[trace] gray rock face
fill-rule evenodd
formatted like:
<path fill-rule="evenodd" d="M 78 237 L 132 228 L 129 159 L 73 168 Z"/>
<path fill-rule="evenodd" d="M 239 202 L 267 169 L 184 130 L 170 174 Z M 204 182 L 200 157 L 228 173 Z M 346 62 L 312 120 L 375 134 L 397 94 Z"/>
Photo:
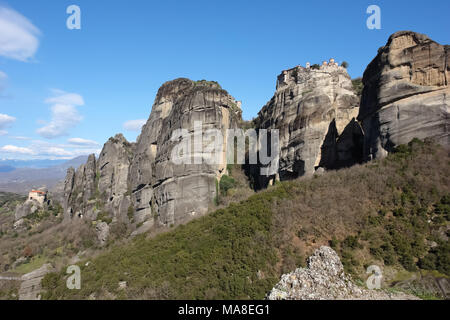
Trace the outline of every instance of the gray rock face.
<path fill-rule="evenodd" d="M 204 132 L 209 129 L 217 129 L 221 131 L 222 136 L 226 138 L 226 129 L 236 128 L 241 118 L 241 112 L 235 100 L 225 91 L 217 87 L 205 87 L 201 85 L 192 88 L 176 101 L 168 117 L 164 119 L 161 131 L 157 141 L 157 149 L 154 166 L 153 176 L 153 196 L 159 217 L 159 222 L 165 225 L 176 224 L 190 217 L 205 214 L 216 195 L 216 182 L 226 171 L 226 155 L 227 145 L 225 139 L 221 157 L 221 163 L 209 164 L 203 158 L 198 163 L 175 165 L 171 160 L 171 156 L 175 143 L 171 141 L 172 131 L 179 129 L 186 129 L 188 137 L 192 137 L 195 122 L 200 122 L 203 126 L 199 128 Z M 193 158 L 200 158 L 204 155 L 195 153 Z"/>
<path fill-rule="evenodd" d="M 266 298 L 269 300 L 418 300 L 415 296 L 399 293 L 394 294 L 379 290 L 371 290 L 365 289 L 354 284 L 350 276 L 346 275 L 342 264 L 338 255 L 333 249 L 323 246 L 315 251 L 313 255 L 308 259 L 307 268 L 299 268 L 293 272 L 282 276 L 280 281 L 271 291 Z"/>
<path fill-rule="evenodd" d="M 15 216 L 15 221 L 17 221 L 34 213 L 40 209 L 38 208 L 42 208 L 38 201 L 34 200 L 28 200 L 23 203 L 24 204 L 19 205 L 16 207 Z"/>
<path fill-rule="evenodd" d="M 356 163 L 351 154 L 359 142 L 352 139 L 358 140 L 362 133 L 357 123 L 353 119 L 358 115 L 358 98 L 353 89 L 352 83 L 346 69 L 332 63 L 318 69 L 298 67 L 282 72 L 278 77 L 276 94 L 259 112 L 257 120 L 257 127 L 261 129 L 279 129 L 281 150 L 280 159 L 279 178 L 283 180 L 300 176 L 313 174 L 317 167 L 334 168 L 346 164 L 350 165 Z"/>
<path fill-rule="evenodd" d="M 49 264 L 45 264 L 40 268 L 22 276 L 22 281 L 19 291 L 19 300 L 41 300 L 41 291 L 42 289 L 41 282 L 44 276 L 48 273 L 54 271 L 54 268 Z"/>
<path fill-rule="evenodd" d="M 176 101 L 194 87 L 194 82 L 188 79 L 176 79 L 176 80 L 164 83 L 159 90 L 155 99 L 150 116 L 147 122 L 143 127 L 140 135 L 137 140 L 135 152 L 130 169 L 130 175 L 129 179 L 132 192 L 132 200 L 136 211 L 135 220 L 141 222 L 152 217 L 153 182 L 153 168 L 158 148 L 158 138 L 161 132 L 164 120 L 170 115 L 173 106 Z"/>
<path fill-rule="evenodd" d="M 205 214 L 216 195 L 216 181 L 226 172 L 226 142 L 222 155 L 223 162 L 218 164 L 208 164 L 204 160 L 197 164 L 175 164 L 171 157 L 177 141 L 171 141 L 173 131 L 184 128 L 187 133 L 183 138 L 191 138 L 195 122 L 202 121 L 202 130 L 211 129 L 219 129 L 225 138 L 225 129 L 235 128 L 241 120 L 241 111 L 236 100 L 232 97 L 216 83 L 207 81 L 195 82 L 188 79 L 177 79 L 166 83 L 159 89 L 149 118 L 135 144 L 128 143 L 122 135 L 117 135 L 106 143 L 95 165 L 83 165 L 75 172 L 69 169 L 65 183 L 65 204 L 66 216 L 70 218 L 83 216 L 95 220 L 100 212 L 111 213 L 113 217 L 136 224 L 139 233 L 149 229 L 155 222 L 159 225 L 168 225 L 177 224 L 197 215 Z M 87 186 L 90 191 L 83 191 L 82 186 Z M 193 157 L 202 157 L 201 152 Z"/>
<path fill-rule="evenodd" d="M 94 221 L 100 212 L 110 214 L 114 217 L 125 219 L 130 201 L 130 194 L 128 186 L 128 174 L 129 168 L 133 154 L 133 144 L 130 144 L 120 133 L 106 142 L 97 162 L 94 155 L 89 156 L 87 163 L 79 167 L 77 171 L 72 168 L 69 169 L 65 180 L 64 193 L 64 202 L 65 218 L 69 219 L 86 217 Z"/>
<path fill-rule="evenodd" d="M 109 235 L 109 227 L 107 223 L 105 222 L 99 222 L 96 224 L 96 228 L 95 228 L 99 242 L 101 245 L 105 245 L 108 237 Z"/>
<path fill-rule="evenodd" d="M 74 217 L 81 217 L 84 215 L 90 200 L 95 197 L 97 187 L 96 184 L 96 172 L 97 167 L 95 155 L 90 155 L 86 163 L 81 165 L 76 171 L 72 168 L 68 169 L 65 181 L 64 190 L 64 210 L 66 219 L 70 219 Z"/>
<path fill-rule="evenodd" d="M 124 138 L 122 134 L 118 134 L 114 138 L 110 138 L 105 144 L 99 157 L 97 173 L 98 173 L 98 192 L 101 202 L 105 204 L 105 212 L 112 212 L 114 216 L 123 220 L 126 216 L 128 207 L 130 204 L 130 189 L 128 181 L 128 174 L 133 155 L 134 145 L 130 143 Z"/>
<path fill-rule="evenodd" d="M 450 147 L 449 132 L 450 90 L 448 83 L 450 74 L 449 57 L 450 46 L 444 46 L 437 43 L 422 34 L 409 31 L 401 31 L 392 35 L 385 46 L 379 49 L 378 54 L 366 69 L 363 79 L 364 86 L 358 120 L 362 121 L 365 134 L 364 153 L 366 160 L 384 156 L 397 145 L 407 143 L 414 138 L 424 139 L 432 138 L 444 146 Z"/>

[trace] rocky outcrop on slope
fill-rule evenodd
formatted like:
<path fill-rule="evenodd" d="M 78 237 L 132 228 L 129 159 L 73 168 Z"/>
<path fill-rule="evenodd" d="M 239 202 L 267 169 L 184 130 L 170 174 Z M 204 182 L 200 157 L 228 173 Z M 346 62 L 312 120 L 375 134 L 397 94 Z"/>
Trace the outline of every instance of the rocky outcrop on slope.
<path fill-rule="evenodd" d="M 176 164 L 171 157 L 177 142 L 191 140 L 195 128 L 205 132 L 209 129 L 218 129 L 226 137 L 226 129 L 237 127 L 241 120 L 241 111 L 238 102 L 215 82 L 201 81 L 192 81 L 188 79 L 177 79 L 166 83 L 159 89 L 149 118 L 136 142 L 129 144 L 121 134 L 111 139 L 105 144 L 97 162 L 93 156 L 86 165 L 82 165 L 76 172 L 72 169 L 68 171 L 65 183 L 65 210 L 67 218 L 84 217 L 95 220 L 99 214 L 112 213 L 112 218 L 136 224 L 138 233 L 143 232 L 155 224 L 168 226 L 182 222 L 194 216 L 206 213 L 216 194 L 216 182 L 226 171 L 226 139 L 221 154 L 219 163 L 209 164 L 201 151 L 194 154 L 191 164 L 186 163 Z M 173 132 L 180 132 L 176 140 L 172 139 Z M 99 233 L 104 242 L 104 233 Z M 200 122 L 200 128 L 193 127 Z M 194 158 L 201 159 L 197 164 Z M 203 145 L 208 142 L 204 140 Z"/>
<path fill-rule="evenodd" d="M 36 200 L 26 200 L 24 203 L 17 206 L 15 212 L 15 221 L 17 221 L 32 214 L 33 214 L 38 211 L 41 206 Z"/>
<path fill-rule="evenodd" d="M 280 139 L 280 161 L 279 176 L 281 180 L 312 174 L 318 167 L 335 168 L 353 164 L 360 161 L 360 157 L 358 153 L 361 148 L 362 134 L 358 124 L 354 119 L 358 113 L 359 100 L 353 89 L 351 79 L 345 69 L 330 60 L 330 64 L 324 64 L 320 68 L 304 67 L 299 66 L 282 72 L 278 77 L 276 94 L 260 111 L 256 120 L 257 128 L 262 129 L 279 129 Z"/>
<path fill-rule="evenodd" d="M 364 86 L 358 120 L 362 121 L 365 134 L 364 153 L 366 160 L 386 155 L 397 145 L 407 143 L 416 137 L 420 139 L 432 138 L 444 146 L 450 147 L 449 132 L 450 90 L 448 85 L 450 74 L 449 56 L 450 46 L 443 46 L 430 39 L 425 35 L 409 31 L 401 31 L 392 35 L 385 46 L 380 48 L 377 55 L 367 68 L 363 77 Z"/>
<path fill-rule="evenodd" d="M 282 276 L 280 281 L 271 291 L 266 298 L 269 300 L 414 300 L 418 299 L 417 297 L 400 293 L 390 293 L 380 290 L 371 290 L 365 289 L 354 284 L 350 276 L 346 275 L 342 264 L 336 252 L 329 247 L 321 246 L 308 260 L 306 268 L 299 268 L 293 272 Z"/>
<path fill-rule="evenodd" d="M 19 300 L 41 300 L 41 292 L 42 288 L 41 283 L 42 280 L 46 274 L 55 271 L 51 264 L 46 264 L 42 266 L 42 267 L 24 275 L 21 277 L 22 282 L 19 291 Z"/>
<path fill-rule="evenodd" d="M 29 225 L 24 219 L 42 210 L 47 210 L 53 201 L 48 198 L 47 188 L 43 187 L 29 193 L 27 200 L 23 203 L 16 206 L 14 218 L 14 226 L 13 224 L 15 230 L 24 230 Z M 37 197 L 32 195 L 40 195 Z"/>

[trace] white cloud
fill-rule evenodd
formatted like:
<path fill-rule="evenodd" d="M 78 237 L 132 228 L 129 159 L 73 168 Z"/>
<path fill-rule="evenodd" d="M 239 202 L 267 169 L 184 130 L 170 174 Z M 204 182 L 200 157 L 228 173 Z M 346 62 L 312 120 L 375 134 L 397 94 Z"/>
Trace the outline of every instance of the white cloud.
<path fill-rule="evenodd" d="M 40 140 L 34 140 L 29 147 L 34 153 L 40 157 L 46 157 L 70 159 L 79 156 L 84 155 L 88 155 L 93 153 L 98 155 L 101 151 L 101 149 L 90 146 L 78 146 L 75 149 L 74 145 L 66 144 L 58 144 Z"/>
<path fill-rule="evenodd" d="M 74 93 L 67 93 L 61 90 L 57 89 L 52 89 L 51 91 L 54 96 L 46 99 L 45 102 L 49 104 L 54 104 L 69 105 L 80 106 L 84 105 L 84 101 L 82 96 L 78 94 Z"/>
<path fill-rule="evenodd" d="M 12 123 L 15 122 L 16 118 L 8 115 L 6 114 L 1 114 L 0 112 L 0 135 L 6 135 L 8 132 L 6 130 L 7 127 L 11 126 Z"/>
<path fill-rule="evenodd" d="M 39 41 L 38 37 L 40 33 L 39 29 L 32 24 L 28 19 L 19 13 L 12 9 L 4 7 L 0 7 L 0 55 L 9 58 L 21 61 L 28 61 L 33 57 L 37 50 L 39 45 Z"/>
<path fill-rule="evenodd" d="M 82 117 L 77 110 L 77 106 L 84 106 L 84 101 L 81 95 L 74 93 L 67 93 L 60 90 L 53 90 L 53 92 L 56 96 L 46 99 L 45 102 L 52 105 L 51 109 L 52 115 L 51 121 L 43 127 L 38 129 L 37 133 L 43 137 L 50 139 L 68 135 L 68 131 L 79 123 L 82 119 Z"/>
<path fill-rule="evenodd" d="M 146 120 L 144 119 L 138 119 L 136 120 L 132 120 L 126 121 L 123 125 L 124 129 L 130 131 L 140 131 L 142 127 L 146 122 Z"/>
<path fill-rule="evenodd" d="M 73 152 L 66 150 L 62 148 L 56 147 L 48 147 L 44 149 L 42 149 L 40 150 L 40 154 L 58 156 L 72 156 L 73 154 Z"/>
<path fill-rule="evenodd" d="M 96 141 L 79 138 L 72 138 L 67 141 L 71 144 L 81 146 L 95 146 L 99 145 Z"/>
<path fill-rule="evenodd" d="M 11 145 L 0 147 L 0 155 L 6 156 L 10 156 L 14 158 L 43 159 L 71 159 L 80 156 L 94 154 L 99 155 L 102 149 L 98 148 L 81 146 L 75 149 L 74 145 L 62 144 L 57 144 L 41 140 L 33 140 L 28 146 L 22 147 Z"/>
<path fill-rule="evenodd" d="M 1 148 L 0 147 L 0 151 L 7 153 L 21 154 L 25 154 L 32 155 L 36 153 L 32 150 L 33 149 L 22 147 L 20 147 L 12 145 L 6 145 Z"/>

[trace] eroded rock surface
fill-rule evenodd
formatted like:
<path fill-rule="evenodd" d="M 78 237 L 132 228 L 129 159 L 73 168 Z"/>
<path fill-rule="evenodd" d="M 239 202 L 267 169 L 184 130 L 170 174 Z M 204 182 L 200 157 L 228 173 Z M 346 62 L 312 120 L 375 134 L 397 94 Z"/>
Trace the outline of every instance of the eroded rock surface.
<path fill-rule="evenodd" d="M 446 147 L 450 147 L 449 133 L 450 89 L 448 85 L 450 73 L 450 67 L 448 61 L 450 46 L 438 44 L 425 35 L 409 31 L 401 31 L 392 35 L 385 46 L 379 49 L 378 54 L 366 69 L 363 79 L 364 86 L 358 119 L 362 121 L 365 134 L 364 153 L 366 160 L 384 156 L 397 145 L 407 143 L 414 138 L 424 139 L 432 138 Z"/>
<path fill-rule="evenodd" d="M 42 289 L 41 282 L 43 278 L 46 274 L 55 271 L 51 264 L 45 264 L 40 268 L 22 276 L 22 282 L 19 291 L 19 300 L 41 300 L 41 291 Z"/>
<path fill-rule="evenodd" d="M 216 194 L 216 180 L 226 173 L 226 139 L 218 163 L 210 164 L 205 161 L 204 152 L 193 153 L 192 164 L 172 162 L 172 153 L 179 140 L 192 138 L 196 124 L 200 122 L 199 132 L 205 132 L 209 129 L 217 129 L 226 137 L 226 129 L 237 127 L 241 120 L 241 110 L 238 102 L 215 82 L 201 81 L 194 81 L 182 78 L 165 83 L 159 90 L 154 103 L 151 114 L 135 144 L 130 143 L 120 134 L 110 139 L 104 146 L 98 160 L 91 156 L 87 164 L 81 166 L 76 172 L 72 169 L 68 170 L 65 185 L 65 213 L 69 219 L 85 217 L 94 220 L 101 214 L 107 213 L 114 219 L 134 224 L 137 230 L 134 234 L 143 232 L 155 224 L 167 226 L 180 223 L 198 215 L 206 213 Z M 180 132 L 178 140 L 172 140 L 173 132 Z M 203 136 L 203 146 L 209 142 Z M 195 162 L 196 157 L 200 162 Z"/>
<path fill-rule="evenodd" d="M 279 129 L 280 139 L 280 159 L 279 178 L 283 180 L 313 174 L 318 167 L 335 168 L 356 163 L 360 161 L 359 153 L 362 134 L 358 124 L 354 119 L 358 115 L 359 100 L 353 89 L 351 80 L 345 68 L 339 66 L 333 62 L 328 65 L 323 65 L 319 69 L 298 67 L 284 71 L 278 76 L 277 89 L 274 96 L 262 109 L 259 113 L 256 121 L 258 129 Z"/>

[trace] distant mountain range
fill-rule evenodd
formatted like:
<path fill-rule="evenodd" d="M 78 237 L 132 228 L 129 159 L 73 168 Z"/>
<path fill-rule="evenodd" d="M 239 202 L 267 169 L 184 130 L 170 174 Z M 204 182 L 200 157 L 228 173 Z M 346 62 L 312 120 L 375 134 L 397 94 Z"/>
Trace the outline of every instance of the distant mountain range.
<path fill-rule="evenodd" d="M 17 168 L 7 165 L 0 165 L 0 173 L 5 172 L 10 172 L 15 170 Z"/>
<path fill-rule="evenodd" d="M 65 163 L 69 161 L 65 159 L 59 160 L 42 159 L 34 160 L 15 160 L 3 159 L 1 160 L 0 161 L 0 173 L 2 167 L 23 168 L 46 168 L 60 165 Z M 71 161 L 73 160 L 68 160 Z"/>
<path fill-rule="evenodd" d="M 72 167 L 77 168 L 87 161 L 88 156 L 80 156 L 70 160 L 0 160 L 0 191 L 17 193 L 22 194 L 26 194 L 30 189 L 45 186 L 50 189 L 54 188 L 60 180 L 64 179 L 68 168 Z"/>

